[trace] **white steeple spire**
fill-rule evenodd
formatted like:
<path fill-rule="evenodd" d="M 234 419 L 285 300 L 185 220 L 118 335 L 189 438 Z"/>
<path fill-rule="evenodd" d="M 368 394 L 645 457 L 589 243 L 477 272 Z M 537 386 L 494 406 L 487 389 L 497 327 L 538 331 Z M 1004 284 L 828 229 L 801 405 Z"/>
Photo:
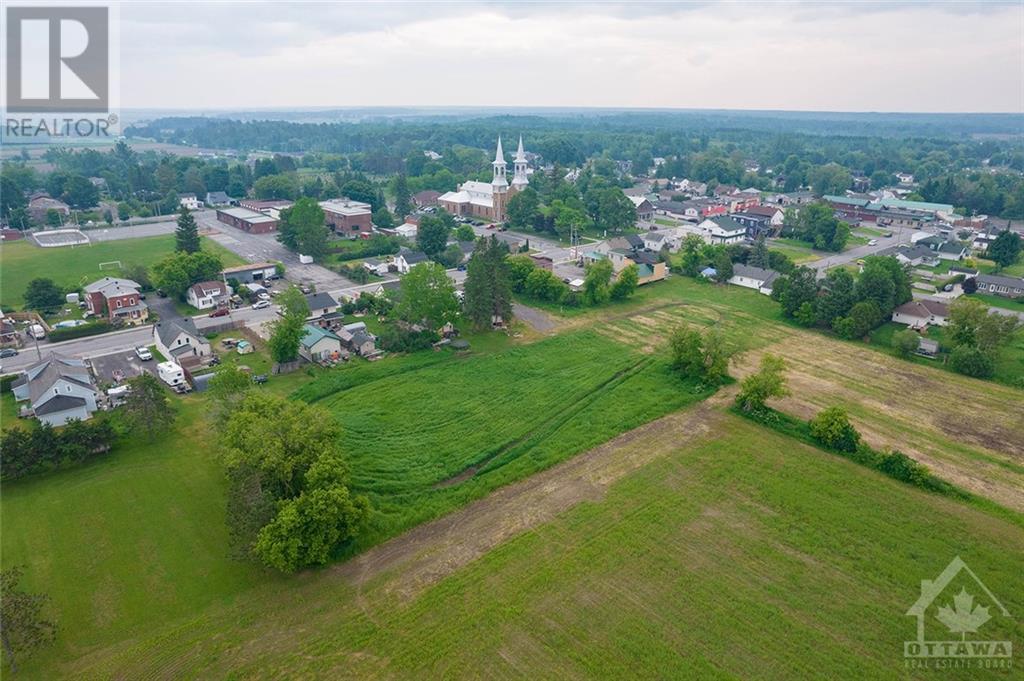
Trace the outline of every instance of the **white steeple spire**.
<path fill-rule="evenodd" d="M 500 163 L 504 164 L 506 163 L 503 152 L 501 140 L 500 135 L 498 138 L 495 158 L 493 163 Z"/>
<path fill-rule="evenodd" d="M 521 134 L 518 147 L 514 160 L 514 176 L 512 182 L 512 187 L 517 190 L 522 190 L 528 185 L 529 181 L 527 173 L 528 163 L 526 158 Z"/>
<path fill-rule="evenodd" d="M 508 185 L 506 177 L 507 167 L 502 148 L 501 139 L 499 135 L 496 151 L 495 160 L 492 162 L 493 172 L 492 186 L 499 189 L 504 190 Z"/>

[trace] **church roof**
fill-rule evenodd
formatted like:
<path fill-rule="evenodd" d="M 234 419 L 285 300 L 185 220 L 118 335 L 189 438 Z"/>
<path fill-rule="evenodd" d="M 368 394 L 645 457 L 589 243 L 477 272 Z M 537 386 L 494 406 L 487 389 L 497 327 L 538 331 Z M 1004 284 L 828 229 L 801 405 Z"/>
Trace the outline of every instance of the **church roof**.
<path fill-rule="evenodd" d="M 500 135 L 498 138 L 495 158 L 493 163 L 499 163 L 503 164 L 506 162 L 504 157 Z"/>
<path fill-rule="evenodd" d="M 522 136 L 520 134 L 519 140 L 518 147 L 515 158 L 515 161 L 520 162 L 525 162 L 526 160 L 523 144 Z"/>

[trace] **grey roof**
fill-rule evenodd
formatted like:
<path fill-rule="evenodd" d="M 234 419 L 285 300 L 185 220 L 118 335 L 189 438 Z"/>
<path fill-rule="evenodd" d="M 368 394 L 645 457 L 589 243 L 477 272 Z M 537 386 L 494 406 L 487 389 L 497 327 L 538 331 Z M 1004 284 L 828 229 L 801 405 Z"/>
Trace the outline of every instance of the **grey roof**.
<path fill-rule="evenodd" d="M 310 310 L 334 307 L 338 305 L 337 301 L 327 292 L 317 292 L 305 296 L 307 304 Z"/>
<path fill-rule="evenodd" d="M 402 254 L 402 255 L 406 263 L 410 265 L 417 264 L 428 260 L 428 256 L 424 253 L 420 251 L 409 251 Z"/>
<path fill-rule="evenodd" d="M 63 379 L 81 386 L 94 390 L 88 369 L 82 361 L 60 356 L 52 352 L 49 357 L 25 370 L 24 376 L 29 384 L 29 400 L 34 403 L 40 396 L 49 391 L 57 380 Z"/>
<path fill-rule="evenodd" d="M 357 346 L 360 346 L 366 343 L 370 342 L 370 343 L 374 342 L 374 338 L 365 331 L 363 330 L 358 330 L 352 333 L 351 343 Z"/>
<path fill-rule="evenodd" d="M 984 283 L 990 285 L 1004 286 L 1010 288 L 1024 288 L 1024 278 L 1019 278 L 1001 275 L 981 274 L 976 277 L 977 283 Z"/>
<path fill-rule="evenodd" d="M 64 395 L 59 395 L 49 400 L 38 408 L 34 409 L 36 416 L 59 412 L 82 407 L 86 405 L 86 401 L 84 398 Z"/>
<path fill-rule="evenodd" d="M 207 192 L 205 201 L 208 203 L 219 204 L 227 204 L 231 202 L 231 198 L 223 191 L 216 191 L 214 192 Z"/>
<path fill-rule="evenodd" d="M 643 238 L 638 235 L 634 234 L 627 234 L 624 238 L 632 247 L 637 248 L 643 248 Z"/>
<path fill-rule="evenodd" d="M 199 332 L 194 323 L 190 318 L 177 318 L 158 322 L 154 327 L 163 345 L 167 346 L 182 332 L 186 333 L 197 339 L 201 337 Z"/>
<path fill-rule="evenodd" d="M 169 353 L 174 356 L 178 356 L 184 354 L 191 354 L 195 352 L 195 347 L 190 344 L 183 345 L 177 346 L 169 349 Z"/>
<path fill-rule="evenodd" d="M 645 236 L 645 241 L 649 241 L 657 243 L 665 239 L 666 235 L 658 232 L 654 232 L 649 234 Z"/>
<path fill-rule="evenodd" d="M 738 223 L 730 217 L 726 216 L 718 216 L 711 218 L 712 222 L 713 222 L 723 229 L 729 231 L 745 231 L 746 228 L 742 225 Z"/>
<path fill-rule="evenodd" d="M 967 249 L 962 244 L 955 242 L 950 242 L 948 241 L 941 244 L 938 249 L 939 252 L 950 253 L 962 253 Z"/>
<path fill-rule="evenodd" d="M 733 265 L 733 275 L 757 280 L 761 281 L 765 284 L 772 282 L 775 278 L 779 276 L 779 272 L 769 269 L 761 268 L 744 264 L 738 263 Z"/>
<path fill-rule="evenodd" d="M 108 295 L 118 295 L 122 289 L 124 293 L 136 292 L 141 288 L 140 284 L 132 280 L 112 277 L 105 277 L 82 287 L 86 293 L 100 292 L 110 287 L 114 288 Z"/>
<path fill-rule="evenodd" d="M 934 315 L 945 318 L 949 313 L 949 309 L 947 305 L 941 302 L 925 299 L 915 299 L 897 307 L 892 311 L 895 313 L 913 316 L 922 318 Z"/>

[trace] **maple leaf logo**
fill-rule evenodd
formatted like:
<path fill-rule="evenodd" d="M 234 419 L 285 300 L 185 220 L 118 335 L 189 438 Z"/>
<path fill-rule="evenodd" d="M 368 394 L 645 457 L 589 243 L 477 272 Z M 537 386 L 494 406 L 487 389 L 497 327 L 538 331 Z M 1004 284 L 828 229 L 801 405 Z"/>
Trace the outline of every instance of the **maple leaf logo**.
<path fill-rule="evenodd" d="M 952 608 L 948 605 L 940 607 L 936 617 L 941 622 L 953 633 L 960 633 L 963 641 L 967 632 L 976 633 L 978 628 L 991 618 L 987 606 L 974 605 L 974 597 L 962 589 L 954 598 Z"/>

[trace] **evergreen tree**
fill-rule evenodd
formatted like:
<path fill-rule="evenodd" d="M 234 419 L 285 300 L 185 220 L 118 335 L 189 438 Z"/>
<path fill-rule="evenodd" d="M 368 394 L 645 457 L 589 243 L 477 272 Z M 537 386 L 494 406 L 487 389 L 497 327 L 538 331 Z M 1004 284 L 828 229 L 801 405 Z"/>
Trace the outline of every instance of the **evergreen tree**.
<path fill-rule="evenodd" d="M 465 314 L 475 328 L 482 329 L 489 327 L 495 317 L 507 322 L 511 317 L 511 295 L 512 291 L 510 267 L 506 259 L 508 252 L 507 246 L 493 237 L 478 240 L 477 245 L 467 265 L 464 302 Z"/>
<path fill-rule="evenodd" d="M 200 239 L 195 219 L 187 207 L 183 205 L 180 208 L 175 234 L 176 250 L 188 253 L 194 253 L 199 251 L 201 247 L 200 243 Z"/>
<path fill-rule="evenodd" d="M 395 215 L 398 219 L 402 220 L 413 211 L 407 179 L 405 173 L 400 173 L 396 178 L 394 183 L 395 203 Z"/>
<path fill-rule="evenodd" d="M 766 269 L 770 268 L 770 257 L 765 238 L 763 234 L 756 239 L 747 262 L 750 266 L 762 268 Z"/>

